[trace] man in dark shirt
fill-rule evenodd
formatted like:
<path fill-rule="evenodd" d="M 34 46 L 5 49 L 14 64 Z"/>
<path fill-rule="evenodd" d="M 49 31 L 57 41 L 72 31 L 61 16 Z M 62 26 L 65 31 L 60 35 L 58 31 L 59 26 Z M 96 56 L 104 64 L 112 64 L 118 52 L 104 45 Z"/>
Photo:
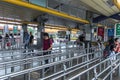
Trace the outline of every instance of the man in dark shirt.
<path fill-rule="evenodd" d="M 29 48 L 32 50 L 29 50 L 33 52 L 32 45 L 33 47 L 34 35 L 33 37 L 32 32 L 30 32 L 30 36 L 29 43 Z"/>
<path fill-rule="evenodd" d="M 0 35 L 0 42 L 2 42 L 2 35 Z"/>

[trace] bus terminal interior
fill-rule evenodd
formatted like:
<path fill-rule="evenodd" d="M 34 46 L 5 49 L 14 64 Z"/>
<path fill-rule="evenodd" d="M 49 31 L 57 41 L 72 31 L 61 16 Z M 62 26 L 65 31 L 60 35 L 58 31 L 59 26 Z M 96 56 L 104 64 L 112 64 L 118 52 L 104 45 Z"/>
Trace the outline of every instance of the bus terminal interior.
<path fill-rule="evenodd" d="M 120 80 L 120 51 L 115 53 L 114 55 L 105 57 L 105 53 L 104 52 L 109 43 L 110 40 L 118 38 L 118 42 L 120 43 L 120 5 L 120 0 L 0 0 L 0 80 Z M 44 39 L 45 37 L 44 33 L 48 33 L 49 38 L 53 42 L 48 41 L 47 43 L 48 47 L 52 47 L 53 48 L 44 50 L 45 43 L 46 44 Z M 29 35 L 29 39 L 32 33 L 33 37 L 31 45 L 29 40 L 27 46 L 26 43 L 26 36 Z M 112 42 L 115 44 L 115 41 Z"/>

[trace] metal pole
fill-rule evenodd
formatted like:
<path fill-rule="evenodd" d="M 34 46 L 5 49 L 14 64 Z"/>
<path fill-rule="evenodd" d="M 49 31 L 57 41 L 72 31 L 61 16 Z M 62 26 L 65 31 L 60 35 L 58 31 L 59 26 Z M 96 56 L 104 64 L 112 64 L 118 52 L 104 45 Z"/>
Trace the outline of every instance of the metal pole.
<path fill-rule="evenodd" d="M 90 47 L 90 43 L 88 43 L 87 46 L 87 53 L 89 53 Z"/>
<path fill-rule="evenodd" d="M 11 80 L 11 77 L 8 77 L 8 80 Z"/>
<path fill-rule="evenodd" d="M 79 76 L 79 80 L 81 80 L 81 76 Z"/>
<path fill-rule="evenodd" d="M 87 73 L 87 80 L 91 80 L 89 78 L 89 70 Z M 89 61 L 89 54 L 87 54 L 87 61 Z M 89 68 L 89 63 L 87 63 L 87 68 Z"/>
<path fill-rule="evenodd" d="M 63 63 L 64 73 L 65 75 L 66 69 L 67 68 L 65 64 L 65 63 Z M 66 76 L 65 77 L 64 75 L 63 80 L 66 80 Z"/>
<path fill-rule="evenodd" d="M 119 68 L 119 78 L 120 76 L 120 64 L 118 68 Z"/>
<path fill-rule="evenodd" d="M 48 0 L 46 0 L 46 8 L 50 7 L 48 5 Z"/>
<path fill-rule="evenodd" d="M 55 73 L 57 69 L 55 64 L 54 69 L 54 73 Z"/>
<path fill-rule="evenodd" d="M 14 72 L 14 67 L 15 66 L 11 67 L 11 72 Z M 11 59 L 13 60 L 14 59 L 13 54 L 13 50 L 12 53 Z"/>
<path fill-rule="evenodd" d="M 96 66 L 94 69 L 94 74 L 95 80 L 97 80 L 97 75 Z"/>
<path fill-rule="evenodd" d="M 112 61 L 110 61 L 111 65 L 111 71 L 113 69 L 113 65 Z M 112 73 L 114 72 L 111 72 L 110 76 L 110 80 L 112 80 Z"/>
<path fill-rule="evenodd" d="M 32 80 L 29 78 L 31 78 L 30 73 L 29 71 L 28 76 L 28 80 Z"/>

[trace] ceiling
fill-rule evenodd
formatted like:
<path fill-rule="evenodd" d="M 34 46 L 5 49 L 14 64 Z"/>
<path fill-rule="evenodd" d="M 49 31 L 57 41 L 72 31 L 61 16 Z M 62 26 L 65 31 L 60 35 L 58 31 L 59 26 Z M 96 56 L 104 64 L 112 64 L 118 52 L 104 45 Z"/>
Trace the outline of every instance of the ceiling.
<path fill-rule="evenodd" d="M 107 16 L 110 16 L 119 12 L 120 12 L 120 10 L 113 4 L 112 0 L 58 0 L 56 1 L 60 1 L 67 4 L 70 4 L 77 7 L 81 8 L 81 5 L 85 7 L 89 10 L 94 12 L 100 14 Z"/>
<path fill-rule="evenodd" d="M 119 12 L 120 12 L 120 11 L 112 2 L 112 0 L 55 0 L 55 1 L 70 5 L 71 5 L 78 8 L 85 10 L 89 10 L 96 13 L 101 15 L 110 16 Z M 42 14 L 42 12 L 35 10 L 19 6 L 18 6 L 11 4 L 3 2 L 0 1 L 0 16 L 9 18 L 20 19 L 23 21 L 30 21 L 38 16 Z M 61 3 L 54 3 L 54 6 L 53 3 L 50 3 L 49 6 L 55 8 L 56 8 L 57 5 Z M 75 12 L 74 10 L 73 12 Z"/>
<path fill-rule="evenodd" d="M 6 18 L 7 17 L 8 18 L 19 19 L 23 21 L 29 21 L 35 18 L 41 14 L 42 14 L 42 12 L 35 10 L 23 7 L 14 5 L 12 4 L 7 3 L 3 2 L 0 2 L 0 17 Z"/>

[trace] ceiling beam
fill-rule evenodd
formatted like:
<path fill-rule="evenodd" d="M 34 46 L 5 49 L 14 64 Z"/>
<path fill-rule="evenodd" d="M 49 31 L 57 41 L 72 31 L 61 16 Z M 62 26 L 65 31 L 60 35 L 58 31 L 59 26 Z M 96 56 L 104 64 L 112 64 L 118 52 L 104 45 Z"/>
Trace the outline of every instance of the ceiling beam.
<path fill-rule="evenodd" d="M 20 6 L 26 7 L 32 9 L 36 10 L 47 13 L 57 16 L 62 17 L 64 18 L 73 20 L 79 22 L 87 24 L 89 24 L 89 21 L 79 18 L 78 18 L 74 16 L 69 15 L 63 12 L 61 12 L 51 9 L 39 6 L 23 1 L 19 0 L 1 0 L 5 2 L 6 2 Z"/>
<path fill-rule="evenodd" d="M 107 16 L 101 15 L 95 18 L 93 18 L 93 23 L 97 23 L 108 18 Z"/>
<path fill-rule="evenodd" d="M 116 1 L 118 0 L 113 0 L 113 3 L 118 7 L 116 8 L 120 9 L 120 2 Z"/>
<path fill-rule="evenodd" d="M 93 23 L 97 23 L 106 19 L 110 18 L 118 20 L 120 20 L 120 13 L 115 13 L 117 14 L 112 15 L 108 17 L 108 16 L 101 15 L 95 18 L 93 18 Z"/>

